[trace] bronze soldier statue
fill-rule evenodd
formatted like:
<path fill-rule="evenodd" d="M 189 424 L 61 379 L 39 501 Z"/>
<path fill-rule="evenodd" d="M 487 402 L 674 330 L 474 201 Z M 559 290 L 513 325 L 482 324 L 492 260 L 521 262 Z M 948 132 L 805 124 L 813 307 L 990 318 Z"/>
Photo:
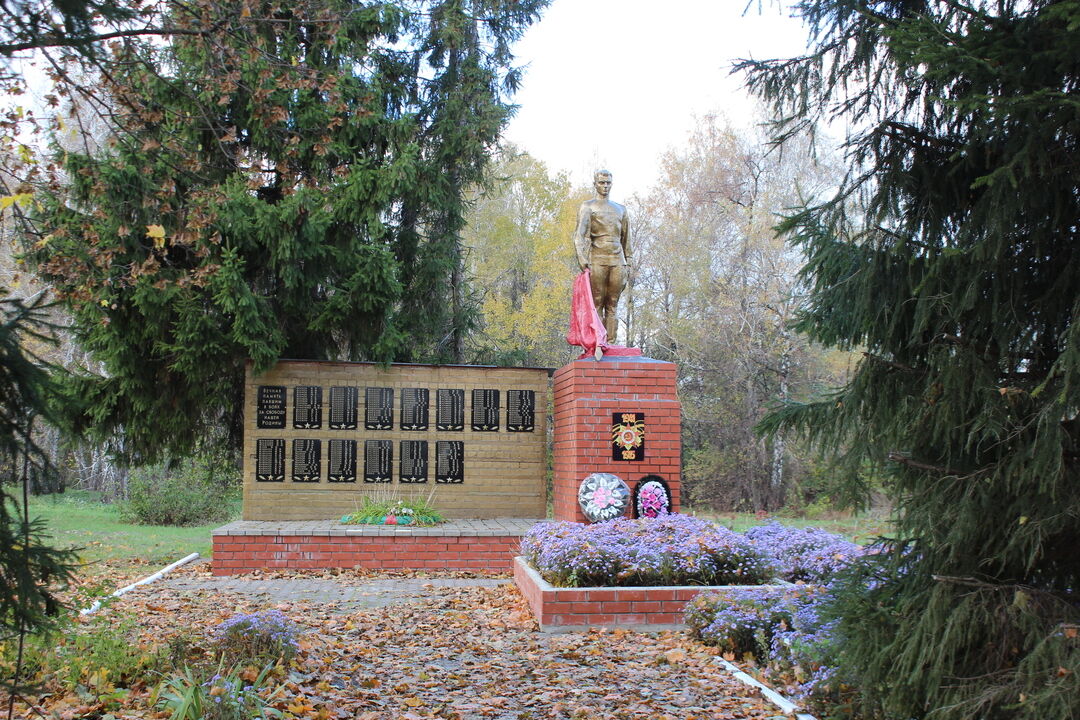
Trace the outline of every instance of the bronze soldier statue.
<path fill-rule="evenodd" d="M 590 269 L 593 302 L 606 330 L 608 343 L 615 343 L 617 330 L 617 320 L 616 311 L 620 295 L 627 282 L 631 257 L 629 242 L 629 218 L 625 207 L 608 199 L 612 183 L 612 174 L 606 170 L 598 170 L 594 175 L 595 197 L 583 202 L 579 210 L 577 227 L 574 238 L 579 264 L 582 270 Z"/>

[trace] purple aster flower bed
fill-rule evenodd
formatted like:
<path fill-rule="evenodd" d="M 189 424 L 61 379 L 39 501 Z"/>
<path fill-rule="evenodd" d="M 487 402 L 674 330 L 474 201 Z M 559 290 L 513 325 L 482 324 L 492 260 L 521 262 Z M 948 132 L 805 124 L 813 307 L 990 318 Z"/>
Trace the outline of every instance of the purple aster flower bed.
<path fill-rule="evenodd" d="M 838 691 L 847 686 L 837 675 L 833 660 L 837 649 L 834 621 L 826 621 L 821 616 L 822 607 L 829 599 L 829 587 L 801 584 L 785 588 L 764 588 L 736 593 L 708 592 L 698 596 L 685 607 L 685 618 L 690 634 L 706 644 L 715 646 L 739 658 L 754 660 L 771 681 L 785 685 L 787 691 L 802 699 L 813 709 L 824 710 L 824 702 L 838 698 Z"/>
<path fill-rule="evenodd" d="M 690 633 L 703 642 L 740 657 L 753 657 L 775 682 L 787 683 L 790 689 L 814 707 L 846 685 L 836 675 L 832 660 L 836 652 L 835 621 L 824 621 L 821 616 L 822 607 L 830 598 L 830 584 L 835 574 L 865 553 L 867 549 L 818 528 L 789 528 L 774 522 L 748 530 L 744 536 L 760 551 L 775 560 L 784 579 L 799 583 L 789 588 L 764 588 L 733 593 L 703 593 L 686 606 L 685 617 Z"/>
<path fill-rule="evenodd" d="M 548 582 L 557 587 L 690 585 L 753 585 L 767 583 L 775 577 L 778 566 L 743 536 L 695 517 L 675 514 L 632 520 L 623 518 L 590 525 L 567 522 L 538 523 L 522 538 L 521 554 Z"/>
<path fill-rule="evenodd" d="M 773 520 L 768 524 L 747 530 L 745 536 L 765 555 L 775 559 L 780 564 L 780 577 L 791 582 L 803 581 L 813 583 L 827 583 L 834 574 L 865 552 L 864 548 L 839 536 L 817 528 L 800 528 L 786 527 Z"/>
<path fill-rule="evenodd" d="M 294 623 L 281 611 L 273 609 L 234 615 L 216 626 L 213 631 L 213 638 L 218 650 L 230 658 L 244 661 L 259 659 L 291 658 L 298 648 L 298 631 Z"/>
<path fill-rule="evenodd" d="M 797 585 L 785 588 L 769 587 L 728 592 L 707 592 L 697 596 L 685 609 L 685 619 L 691 636 L 740 657 L 750 655 L 759 660 L 769 658 L 777 648 L 777 639 L 792 632 L 795 617 L 807 617 L 806 608 L 813 606 L 823 591 L 817 586 Z"/>

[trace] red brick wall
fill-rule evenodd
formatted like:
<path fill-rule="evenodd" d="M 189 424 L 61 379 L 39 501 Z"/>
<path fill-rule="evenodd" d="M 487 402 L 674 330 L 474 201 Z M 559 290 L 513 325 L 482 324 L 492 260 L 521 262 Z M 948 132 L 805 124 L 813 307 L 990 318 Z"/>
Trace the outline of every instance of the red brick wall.
<path fill-rule="evenodd" d="M 520 558 L 516 558 L 514 564 L 515 582 L 529 604 L 542 629 L 554 631 L 607 626 L 646 629 L 662 626 L 682 625 L 684 607 L 695 596 L 710 589 L 706 587 L 674 587 L 592 588 L 582 589 L 553 587 L 546 582 Z"/>
<path fill-rule="evenodd" d="M 577 504 L 577 490 L 582 479 L 593 472 L 611 472 L 622 478 L 632 489 L 643 476 L 655 473 L 667 481 L 672 493 L 673 512 L 680 508 L 681 470 L 681 406 L 677 397 L 675 364 L 638 358 L 606 359 L 602 361 L 578 360 L 556 371 L 554 375 L 554 516 L 556 520 L 586 521 Z M 616 412 L 645 412 L 645 459 L 640 461 L 612 461 L 611 436 L 612 415 Z"/>
<path fill-rule="evenodd" d="M 507 571 L 519 550 L 520 536 L 428 536 L 406 537 L 371 536 L 287 535 L 214 535 L 213 540 L 213 574 L 218 575 L 231 575 L 259 569 L 298 569 L 331 568 L 484 570 Z"/>

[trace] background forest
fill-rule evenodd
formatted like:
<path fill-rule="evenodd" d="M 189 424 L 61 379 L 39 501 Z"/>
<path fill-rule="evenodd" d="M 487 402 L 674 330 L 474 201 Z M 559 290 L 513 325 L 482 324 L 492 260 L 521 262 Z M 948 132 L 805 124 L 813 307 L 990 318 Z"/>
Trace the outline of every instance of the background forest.
<path fill-rule="evenodd" d="M 733 129 L 721 116 L 705 116 L 687 139 L 663 155 L 661 181 L 642 194 L 620 195 L 616 176 L 612 198 L 626 205 L 631 216 L 632 273 L 620 305 L 621 341 L 678 365 L 683 418 L 684 486 L 696 510 L 800 510 L 828 507 L 833 489 L 815 457 L 780 437 L 766 441 L 753 430 L 770 406 L 787 399 L 805 399 L 841 382 L 854 362 L 850 353 L 826 351 L 791 332 L 789 326 L 804 296 L 797 273 L 804 259 L 773 229 L 787 211 L 834 188 L 841 170 L 826 156 L 816 161 L 805 137 L 778 149 L 758 132 Z M 505 145 L 495 159 L 488 186 L 479 192 L 469 216 L 464 236 L 475 301 L 482 308 L 480 327 L 469 341 L 480 359 L 559 367 L 580 354 L 565 344 L 569 288 L 577 269 L 571 238 L 579 204 L 593 189 L 572 186 L 565 176 L 551 173 L 524 149 Z"/>

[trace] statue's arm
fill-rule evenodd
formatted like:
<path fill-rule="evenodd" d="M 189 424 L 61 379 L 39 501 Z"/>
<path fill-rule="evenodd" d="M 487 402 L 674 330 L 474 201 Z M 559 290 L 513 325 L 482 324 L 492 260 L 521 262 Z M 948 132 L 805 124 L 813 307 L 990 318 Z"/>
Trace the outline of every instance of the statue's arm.
<path fill-rule="evenodd" d="M 630 223 L 628 211 L 624 209 L 621 226 L 621 241 L 624 257 L 628 266 L 631 263 L 632 257 L 630 242 Z"/>
<path fill-rule="evenodd" d="M 591 212 L 588 206 L 587 202 L 583 202 L 579 208 L 577 225 L 573 240 L 580 268 L 584 270 L 589 267 L 590 261 L 591 240 L 589 236 L 589 229 Z"/>

